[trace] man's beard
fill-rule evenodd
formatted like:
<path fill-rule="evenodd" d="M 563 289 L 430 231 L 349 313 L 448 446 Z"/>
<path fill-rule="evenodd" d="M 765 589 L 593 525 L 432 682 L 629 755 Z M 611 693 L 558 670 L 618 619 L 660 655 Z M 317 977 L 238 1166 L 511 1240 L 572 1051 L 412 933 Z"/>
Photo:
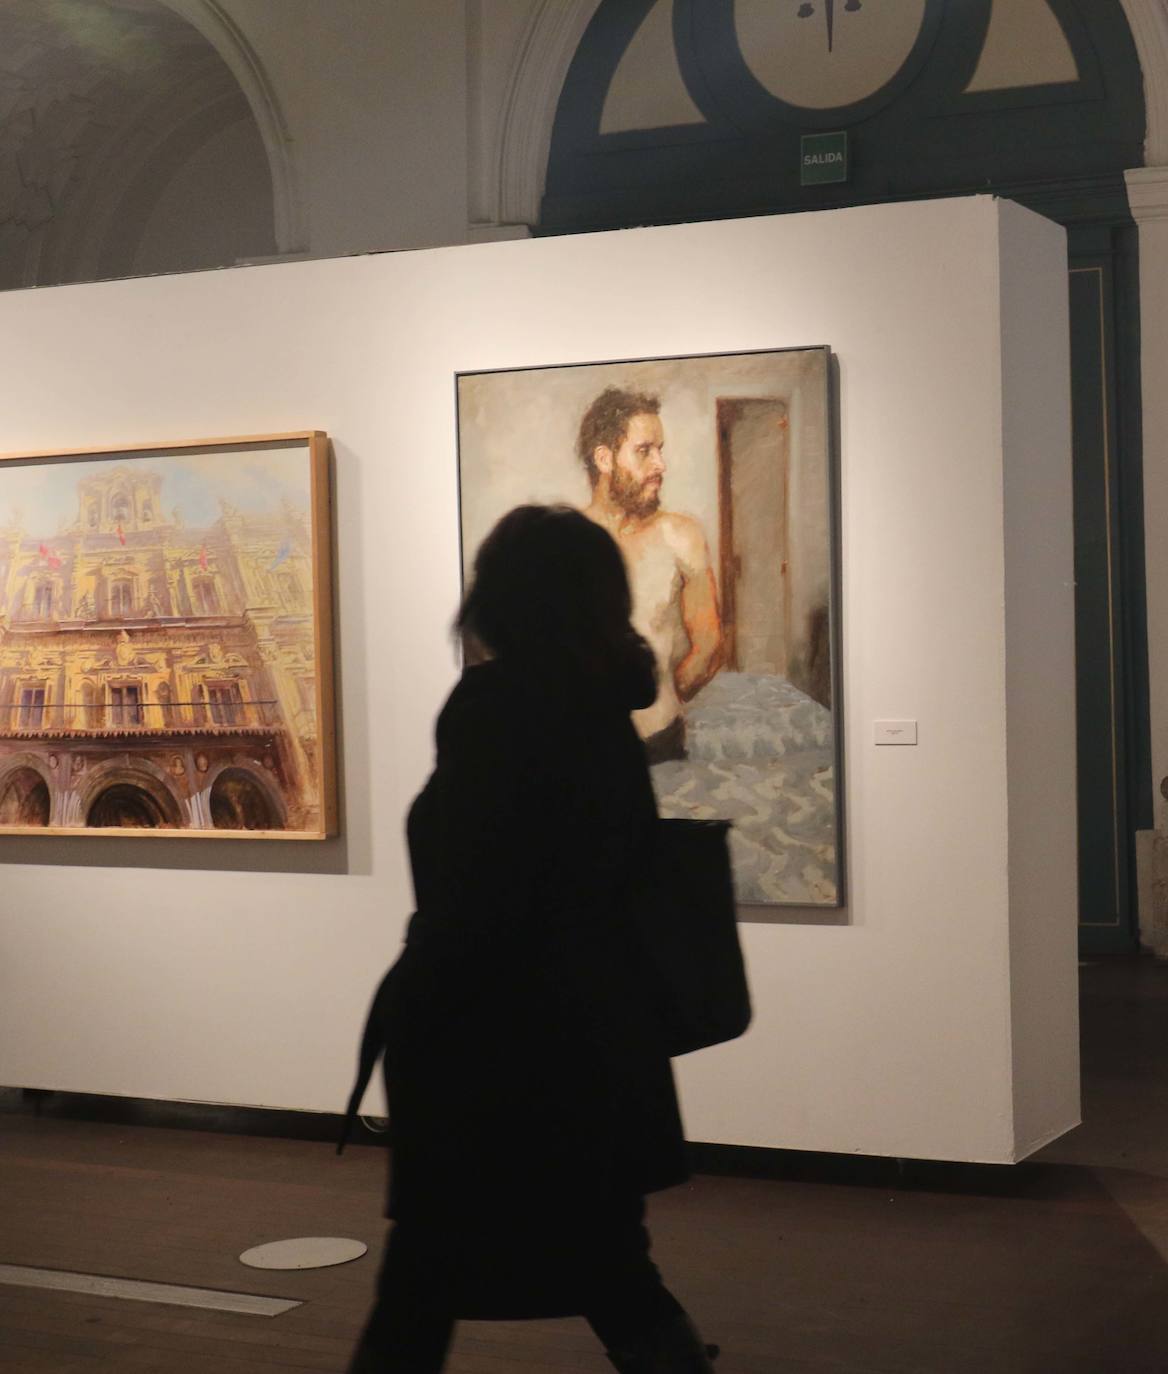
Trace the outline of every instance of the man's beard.
<path fill-rule="evenodd" d="M 625 514 L 640 519 L 650 516 L 659 508 L 661 485 L 660 479 L 651 478 L 640 481 L 632 477 L 619 467 L 613 466 L 610 483 L 610 497 L 619 506 Z"/>

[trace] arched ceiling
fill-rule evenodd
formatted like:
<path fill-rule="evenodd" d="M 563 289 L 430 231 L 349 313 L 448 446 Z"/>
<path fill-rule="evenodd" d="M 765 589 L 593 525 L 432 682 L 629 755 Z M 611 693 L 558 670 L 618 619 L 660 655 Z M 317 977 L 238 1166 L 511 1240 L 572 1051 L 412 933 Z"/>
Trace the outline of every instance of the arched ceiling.
<path fill-rule="evenodd" d="M 0 287 L 83 280 L 131 272 L 138 240 L 158 200 L 191 157 L 226 130 L 255 118 L 228 65 L 197 30 L 157 0 L 4 0 L 0 8 Z M 273 250 L 266 243 L 241 245 L 236 255 Z M 266 196 L 270 221 L 271 177 L 259 191 Z"/>

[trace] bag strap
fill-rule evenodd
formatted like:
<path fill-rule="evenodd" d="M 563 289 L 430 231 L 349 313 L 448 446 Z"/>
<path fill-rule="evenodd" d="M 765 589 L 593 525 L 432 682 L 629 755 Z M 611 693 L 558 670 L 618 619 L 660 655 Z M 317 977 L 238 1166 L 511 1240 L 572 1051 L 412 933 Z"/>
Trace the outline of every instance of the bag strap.
<path fill-rule="evenodd" d="M 348 1101 L 336 1152 L 342 1154 L 374 1069 L 385 1048 L 384 1011 L 394 970 L 392 966 L 384 976 L 374 995 L 363 1031 L 359 1053 L 357 1074 Z"/>

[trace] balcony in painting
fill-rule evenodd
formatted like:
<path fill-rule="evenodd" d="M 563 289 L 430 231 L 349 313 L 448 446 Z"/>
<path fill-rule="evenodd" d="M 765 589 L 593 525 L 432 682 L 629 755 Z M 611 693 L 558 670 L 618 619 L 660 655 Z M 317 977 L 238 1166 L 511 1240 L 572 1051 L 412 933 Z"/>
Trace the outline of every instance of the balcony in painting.
<path fill-rule="evenodd" d="M 0 707 L 0 739 L 91 739 L 211 736 L 269 737 L 283 730 L 276 699 L 245 701 L 177 701 L 168 703 L 146 702 L 126 697 L 106 703 L 66 703 L 22 702 Z"/>
<path fill-rule="evenodd" d="M 22 608 L 9 616 L 0 616 L 0 626 L 15 632 L 35 634 L 119 629 L 134 630 L 150 630 L 158 627 L 179 628 L 188 625 L 196 625 L 200 628 L 239 625 L 242 617 L 219 610 L 195 610 L 179 615 L 162 614 L 152 607 L 134 607 L 127 610 L 96 612 L 65 617 L 43 612 L 33 606 Z"/>

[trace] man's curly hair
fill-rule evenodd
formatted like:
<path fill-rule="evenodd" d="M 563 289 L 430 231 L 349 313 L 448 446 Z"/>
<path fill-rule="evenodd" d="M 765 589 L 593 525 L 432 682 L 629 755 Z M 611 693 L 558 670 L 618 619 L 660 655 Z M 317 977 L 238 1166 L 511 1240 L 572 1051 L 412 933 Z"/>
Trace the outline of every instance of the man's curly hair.
<path fill-rule="evenodd" d="M 608 386 L 590 405 L 581 420 L 577 444 L 577 452 L 588 473 L 591 483 L 595 485 L 599 475 L 594 458 L 595 449 L 603 445 L 616 452 L 626 436 L 631 419 L 638 414 L 658 415 L 660 408 L 660 399 L 656 395 Z"/>

